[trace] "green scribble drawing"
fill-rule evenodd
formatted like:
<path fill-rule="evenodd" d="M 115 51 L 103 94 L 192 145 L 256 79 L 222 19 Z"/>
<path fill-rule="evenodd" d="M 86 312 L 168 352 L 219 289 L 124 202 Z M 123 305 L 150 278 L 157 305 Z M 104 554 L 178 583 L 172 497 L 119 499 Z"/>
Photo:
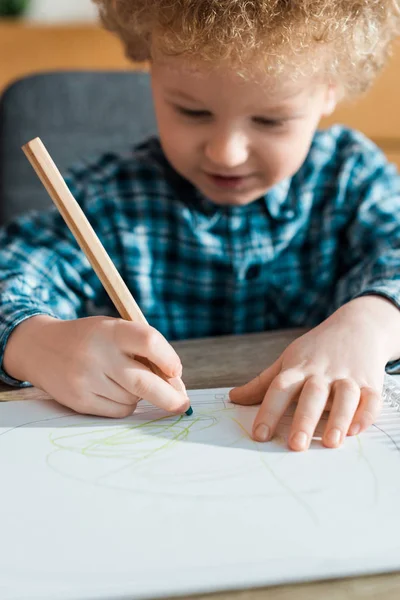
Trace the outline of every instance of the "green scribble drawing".
<path fill-rule="evenodd" d="M 235 406 L 209 402 L 195 408 L 194 417 L 164 415 L 159 410 L 150 407 L 115 425 L 99 426 L 99 419 L 70 424 L 52 431 L 49 436 L 52 449 L 46 458 L 47 465 L 60 475 L 88 484 L 129 493 L 187 498 L 192 502 L 207 499 L 224 501 L 228 498 L 291 498 L 315 526 L 319 525 L 318 515 L 308 500 L 310 496 L 326 491 L 328 487 L 298 482 L 292 486 L 280 471 L 290 458 L 291 453 L 287 448 L 286 430 L 291 421 L 283 419 L 283 430 L 278 430 L 271 444 L 276 448 L 274 455 L 268 454 L 268 447 L 253 440 L 250 433 L 239 419 Z M 358 455 L 365 461 L 373 480 L 374 502 L 378 502 L 378 483 L 376 475 L 358 440 Z M 213 435 L 208 443 L 206 432 L 218 426 L 223 439 L 217 441 Z M 203 444 L 206 464 L 201 462 L 203 453 L 190 454 L 193 444 Z M 238 454 L 238 463 L 232 453 L 226 461 L 225 449 L 241 448 L 246 451 Z M 182 469 L 176 468 L 176 463 L 187 456 L 188 451 L 189 457 Z M 210 445 L 219 447 L 213 460 L 214 454 L 206 455 Z M 253 483 L 249 490 L 243 483 L 248 476 Z M 198 461 L 192 465 L 192 455 Z M 68 456 L 76 456 L 74 463 Z M 170 465 L 175 465 L 174 471 Z"/>
<path fill-rule="evenodd" d="M 156 463 L 158 456 L 171 452 L 178 443 L 188 440 L 191 434 L 212 428 L 223 419 L 229 420 L 235 426 L 229 430 L 233 435 L 231 440 L 227 441 L 226 446 L 232 448 L 244 442 L 248 449 L 260 456 L 262 468 L 252 467 L 259 472 L 261 477 L 268 472 L 282 488 L 278 493 L 262 493 L 263 497 L 274 497 L 289 493 L 316 522 L 315 514 L 305 501 L 276 475 L 271 467 L 263 457 L 261 445 L 254 441 L 240 421 L 233 416 L 234 410 L 223 408 L 208 408 L 205 410 L 197 409 L 194 418 L 163 416 L 119 426 L 107 427 L 82 431 L 76 431 L 80 425 L 67 425 L 68 434 L 53 431 L 49 437 L 54 450 L 47 456 L 47 464 L 54 470 L 61 474 L 65 474 L 55 467 L 54 458 L 58 453 L 69 452 L 86 458 L 121 459 L 125 463 L 117 468 L 113 467 L 95 479 L 92 484 L 114 487 L 109 481 L 125 471 L 132 476 L 145 464 L 150 468 Z M 175 477 L 182 484 L 205 481 L 209 483 L 220 481 L 223 477 L 247 475 L 248 467 L 236 465 L 232 473 L 226 472 L 226 469 L 202 476 L 197 472 L 185 473 L 183 482 L 178 473 Z M 260 494 L 243 491 L 243 497 Z M 97 421 L 91 421 L 87 427 L 96 425 Z M 226 498 L 229 494 L 221 494 L 221 498 Z M 208 492 L 204 497 L 211 497 Z M 72 477 L 81 481 L 81 478 Z"/>
<path fill-rule="evenodd" d="M 207 413 L 202 412 L 190 420 L 185 416 L 172 417 L 166 416 L 148 420 L 144 422 L 121 426 L 112 427 L 112 431 L 110 434 L 110 427 L 75 433 L 67 435 L 54 432 L 50 434 L 49 439 L 55 450 L 48 455 L 48 462 L 50 466 L 50 459 L 57 452 L 69 451 L 82 456 L 112 459 L 126 459 L 131 461 L 118 469 L 114 468 L 97 479 L 97 483 L 124 470 L 135 470 L 146 461 L 150 464 L 156 460 L 158 455 L 172 450 L 177 443 L 187 440 L 192 430 L 203 431 L 212 427 L 218 423 L 218 416 L 224 413 L 221 409 L 214 410 L 207 410 Z M 240 435 L 232 441 L 230 445 L 235 445 L 242 440 L 244 436 Z M 66 429 L 78 428 L 79 426 L 66 425 Z M 219 478 L 223 473 L 217 473 L 214 478 Z M 191 480 L 190 476 L 185 475 L 185 481 Z M 212 476 L 208 474 L 207 481 L 213 480 Z M 199 475 L 193 474 L 193 478 L 198 480 Z M 93 425 L 97 422 L 92 422 L 87 425 Z"/>

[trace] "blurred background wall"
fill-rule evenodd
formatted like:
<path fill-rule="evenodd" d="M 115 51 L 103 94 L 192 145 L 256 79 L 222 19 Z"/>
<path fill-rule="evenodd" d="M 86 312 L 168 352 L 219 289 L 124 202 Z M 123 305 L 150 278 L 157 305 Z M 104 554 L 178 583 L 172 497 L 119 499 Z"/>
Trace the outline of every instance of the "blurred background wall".
<path fill-rule="evenodd" d="M 75 21 L 93 22 L 96 18 L 96 8 L 90 0 L 32 0 L 27 10 L 26 15 L 29 20 L 34 21 L 50 22 Z"/>

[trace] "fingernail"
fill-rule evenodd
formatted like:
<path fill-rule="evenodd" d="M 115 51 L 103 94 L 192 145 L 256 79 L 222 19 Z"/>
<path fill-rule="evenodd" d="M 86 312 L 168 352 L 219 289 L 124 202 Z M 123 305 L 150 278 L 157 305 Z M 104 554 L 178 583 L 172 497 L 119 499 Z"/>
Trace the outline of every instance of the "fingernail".
<path fill-rule="evenodd" d="M 341 432 L 339 429 L 335 428 L 330 430 L 326 437 L 326 441 L 331 445 L 337 446 L 340 442 L 341 438 Z"/>
<path fill-rule="evenodd" d="M 270 430 L 268 426 L 264 424 L 259 424 L 256 428 L 254 432 L 254 436 L 258 441 L 262 442 L 266 442 L 269 438 Z"/>
<path fill-rule="evenodd" d="M 361 425 L 359 423 L 355 423 L 350 427 L 349 434 L 352 435 L 356 435 L 359 433 L 361 429 Z"/>
<path fill-rule="evenodd" d="M 235 396 L 236 392 L 236 388 L 234 388 L 229 391 L 229 399 L 232 403 L 233 399 L 232 396 Z"/>
<path fill-rule="evenodd" d="M 292 436 L 291 441 L 291 446 L 295 446 L 297 448 L 295 449 L 303 450 L 307 447 L 308 441 L 308 437 L 306 433 L 304 432 L 298 432 Z"/>

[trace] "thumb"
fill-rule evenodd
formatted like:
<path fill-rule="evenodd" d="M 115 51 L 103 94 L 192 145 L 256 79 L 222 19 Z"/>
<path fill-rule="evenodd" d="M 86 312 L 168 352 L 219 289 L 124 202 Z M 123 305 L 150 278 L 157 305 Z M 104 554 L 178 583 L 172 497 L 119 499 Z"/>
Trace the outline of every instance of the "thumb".
<path fill-rule="evenodd" d="M 229 395 L 232 403 L 243 405 L 252 405 L 259 404 L 263 401 L 265 394 L 273 379 L 277 376 L 281 369 L 281 359 L 279 358 L 278 360 L 256 377 L 244 385 L 232 389 Z"/>

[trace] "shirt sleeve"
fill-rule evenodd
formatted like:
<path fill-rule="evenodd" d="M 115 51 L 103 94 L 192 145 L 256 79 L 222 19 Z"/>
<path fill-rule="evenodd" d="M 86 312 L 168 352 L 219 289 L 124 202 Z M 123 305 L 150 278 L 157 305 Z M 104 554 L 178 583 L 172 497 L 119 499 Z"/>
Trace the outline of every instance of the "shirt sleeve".
<path fill-rule="evenodd" d="M 64 320 L 88 316 L 87 304 L 93 302 L 101 286 L 90 265 L 56 208 L 52 208 L 46 211 L 32 213 L 18 218 L 0 231 L 0 380 L 9 384 L 22 387 L 31 384 L 13 379 L 2 368 L 5 348 L 10 335 L 16 326 L 25 320 L 36 315 L 45 314 Z M 81 204 L 85 204 L 85 190 L 70 178 L 68 184 L 74 196 Z M 92 216 L 92 225 L 96 230 L 96 224 L 99 220 L 94 212 Z"/>
<path fill-rule="evenodd" d="M 380 295 L 391 301 L 400 309 L 400 177 L 395 166 L 389 163 L 381 151 L 371 144 L 369 150 L 361 153 L 349 178 L 349 188 L 346 196 L 350 213 L 350 217 L 341 235 L 338 269 L 339 275 L 332 309 L 334 310 L 352 299 L 366 295 Z M 400 373 L 400 358 L 387 364 L 386 370 L 391 373 Z"/>

